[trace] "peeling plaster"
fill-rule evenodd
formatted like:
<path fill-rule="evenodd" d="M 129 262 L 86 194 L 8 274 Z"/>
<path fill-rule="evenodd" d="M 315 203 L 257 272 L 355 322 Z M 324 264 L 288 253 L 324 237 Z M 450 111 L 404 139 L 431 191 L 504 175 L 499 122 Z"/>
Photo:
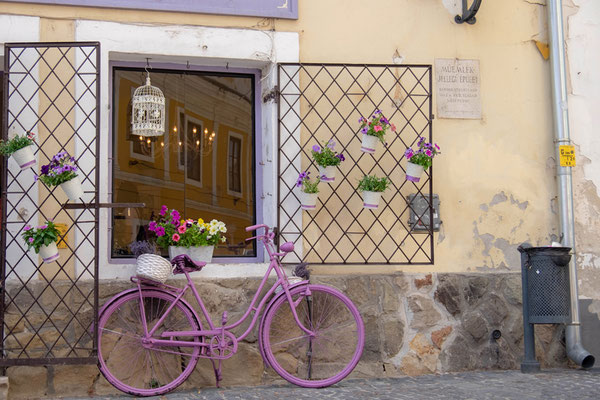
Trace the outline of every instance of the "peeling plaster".
<path fill-rule="evenodd" d="M 508 200 L 508 198 L 504 192 L 502 192 L 495 195 L 494 196 L 492 200 L 489 204 L 491 206 L 504 202 Z"/>
<path fill-rule="evenodd" d="M 529 204 L 529 201 L 520 202 L 514 198 L 512 194 L 511 193 L 510 198 L 511 204 L 516 204 L 520 209 L 525 210 L 526 210 Z"/>

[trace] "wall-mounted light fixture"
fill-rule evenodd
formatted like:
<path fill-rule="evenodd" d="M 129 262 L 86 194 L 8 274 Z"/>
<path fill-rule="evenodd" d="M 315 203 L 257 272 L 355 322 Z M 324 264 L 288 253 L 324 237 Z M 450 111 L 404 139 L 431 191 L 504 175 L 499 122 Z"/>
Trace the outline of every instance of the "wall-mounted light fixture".
<path fill-rule="evenodd" d="M 462 0 L 462 15 L 455 15 L 455 23 L 461 24 L 465 22 L 472 25 L 476 22 L 475 16 L 477 13 L 481 4 L 482 0 L 474 0 L 469 8 L 468 3 L 469 0 Z"/>

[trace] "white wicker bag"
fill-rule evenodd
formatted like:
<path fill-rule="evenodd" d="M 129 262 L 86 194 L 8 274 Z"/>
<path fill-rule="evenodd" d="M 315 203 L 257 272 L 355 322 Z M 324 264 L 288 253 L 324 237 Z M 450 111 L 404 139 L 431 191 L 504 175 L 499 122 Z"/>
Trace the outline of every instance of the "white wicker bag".
<path fill-rule="evenodd" d="M 136 275 L 139 277 L 148 279 L 164 283 L 170 276 L 172 269 L 171 263 L 163 257 L 153 254 L 142 254 L 137 259 Z"/>

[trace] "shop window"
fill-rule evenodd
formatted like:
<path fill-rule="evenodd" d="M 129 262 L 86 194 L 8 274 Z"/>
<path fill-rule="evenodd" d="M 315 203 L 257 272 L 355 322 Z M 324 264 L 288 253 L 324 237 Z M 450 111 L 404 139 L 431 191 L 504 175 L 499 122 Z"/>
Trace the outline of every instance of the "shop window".
<path fill-rule="evenodd" d="M 130 98 L 133 90 L 145 82 L 144 68 L 114 66 L 113 71 L 113 105 L 112 109 L 113 141 L 112 201 L 122 203 L 146 203 L 144 208 L 116 209 L 112 212 L 111 258 L 133 257 L 127 246 L 134 240 L 151 239 L 153 234 L 146 229 L 150 221 L 157 218 L 157 214 L 163 204 L 176 209 L 186 218 L 223 221 L 227 226 L 226 242 L 215 248 L 215 258 L 256 258 L 256 243 L 246 244 L 245 239 L 252 235 L 243 228 L 256 223 L 255 143 L 255 74 L 249 74 L 180 70 L 151 70 L 152 83 L 164 92 L 166 103 L 166 133 L 162 136 L 141 139 L 130 134 Z"/>

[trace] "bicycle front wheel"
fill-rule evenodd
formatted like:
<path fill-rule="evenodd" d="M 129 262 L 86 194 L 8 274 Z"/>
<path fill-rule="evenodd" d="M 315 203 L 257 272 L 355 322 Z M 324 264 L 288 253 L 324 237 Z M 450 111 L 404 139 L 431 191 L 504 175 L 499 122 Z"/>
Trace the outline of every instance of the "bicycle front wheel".
<path fill-rule="evenodd" d="M 312 337 L 302 330 L 297 324 L 285 295 L 278 298 L 267 312 L 261 333 L 263 340 L 265 356 L 275 371 L 289 382 L 304 387 L 324 387 L 337 383 L 348 375 L 358 363 L 364 347 L 364 324 L 356 307 L 345 295 L 336 289 L 328 286 L 309 284 L 290 289 L 300 322 L 314 333 Z"/>
<path fill-rule="evenodd" d="M 144 337 L 144 319 L 149 331 L 156 325 L 174 301 L 172 294 L 155 290 L 144 290 L 142 293 L 144 316 L 141 311 L 139 291 L 133 292 L 117 299 L 107 307 L 100 317 L 98 325 L 98 350 L 100 371 L 111 384 L 121 391 L 138 396 L 152 396 L 162 394 L 174 389 L 190 375 L 198 361 L 200 347 L 174 346 L 153 346 L 148 344 Z M 200 329 L 200 324 L 188 306 L 180 300 L 169 312 L 153 334 L 153 338 L 160 338 L 163 331 L 191 331 Z M 171 340 L 200 341 L 199 337 L 175 337 Z"/>

